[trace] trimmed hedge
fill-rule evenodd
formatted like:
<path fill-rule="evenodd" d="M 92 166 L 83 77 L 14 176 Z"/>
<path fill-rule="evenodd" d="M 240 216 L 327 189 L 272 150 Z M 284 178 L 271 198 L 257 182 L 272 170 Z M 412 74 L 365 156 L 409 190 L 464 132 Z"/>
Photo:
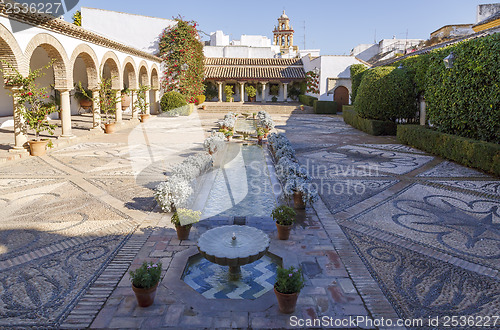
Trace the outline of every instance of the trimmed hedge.
<path fill-rule="evenodd" d="M 206 96 L 204 95 L 199 95 L 197 96 L 196 97 L 195 104 L 198 105 L 203 104 L 205 102 L 206 98 Z"/>
<path fill-rule="evenodd" d="M 332 101 L 321 101 L 315 100 L 313 103 L 314 110 L 316 114 L 336 114 L 338 109 L 338 105 L 336 102 Z"/>
<path fill-rule="evenodd" d="M 342 107 L 342 111 L 349 110 L 354 110 L 354 106 L 352 105 L 343 105 Z"/>
<path fill-rule="evenodd" d="M 319 100 L 315 97 L 314 97 L 307 95 L 299 95 L 299 102 L 305 105 L 312 106 L 315 100 Z"/>
<path fill-rule="evenodd" d="M 351 98 L 353 104 L 357 94 L 357 91 L 362 80 L 362 78 L 367 69 L 365 65 L 361 64 L 352 64 L 350 68 L 350 75 L 352 84 L 351 91 Z"/>
<path fill-rule="evenodd" d="M 177 108 L 181 107 L 188 104 L 187 103 L 185 97 L 181 94 L 177 92 L 173 91 L 169 91 L 171 92 L 166 92 L 162 97 L 160 102 L 161 110 L 164 112 L 170 111 Z"/>
<path fill-rule="evenodd" d="M 349 124 L 355 128 L 363 131 L 371 135 L 396 135 L 397 126 L 394 122 L 388 121 L 373 120 L 367 119 L 360 117 L 354 109 L 348 109 L 344 106 L 342 114 L 345 123 Z"/>
<path fill-rule="evenodd" d="M 399 142 L 454 161 L 463 165 L 480 169 L 500 177 L 500 145 L 477 140 L 469 139 L 454 135 L 439 132 L 423 126 L 413 125 L 398 125 L 397 130 L 397 138 Z"/>
<path fill-rule="evenodd" d="M 404 69 L 399 69 L 392 67 L 378 67 L 368 70 L 364 75 L 356 95 L 355 105 L 356 109 L 362 118 L 386 121 L 394 121 L 397 119 L 411 119 L 415 118 L 417 111 L 417 98 L 415 86 L 408 71 Z"/>

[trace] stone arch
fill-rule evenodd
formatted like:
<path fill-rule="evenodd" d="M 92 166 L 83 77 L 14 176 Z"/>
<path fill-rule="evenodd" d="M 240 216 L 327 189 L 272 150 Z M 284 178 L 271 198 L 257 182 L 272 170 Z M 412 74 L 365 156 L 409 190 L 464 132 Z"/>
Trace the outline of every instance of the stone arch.
<path fill-rule="evenodd" d="M 7 61 L 14 68 L 24 75 L 29 74 L 26 70 L 25 59 L 24 55 L 16 39 L 12 34 L 4 25 L 0 24 L 0 59 Z M 3 62 L 1 65 L 7 74 L 14 73 L 12 69 L 4 67 Z"/>
<path fill-rule="evenodd" d="M 89 45 L 85 44 L 79 44 L 74 50 L 70 59 L 70 75 L 73 80 L 73 71 L 76 59 L 80 56 L 85 63 L 89 89 L 97 89 L 99 81 L 98 64 L 98 59 L 93 49 Z"/>
<path fill-rule="evenodd" d="M 124 61 L 122 67 L 122 71 L 125 79 L 125 75 L 127 75 L 129 84 L 128 88 L 131 89 L 138 89 L 139 87 L 138 79 L 137 78 L 138 74 L 137 68 L 134 61 L 133 60 L 130 56 L 127 56 Z"/>
<path fill-rule="evenodd" d="M 146 62 L 143 59 L 139 64 L 139 81 L 140 85 L 150 85 L 150 81 L 148 69 Z"/>
<path fill-rule="evenodd" d="M 104 55 L 101 61 L 100 69 L 100 73 L 104 78 L 104 69 L 107 64 L 109 68 L 111 76 L 112 84 L 112 89 L 117 90 L 122 90 L 123 86 L 122 81 L 122 72 L 119 60 L 116 54 L 111 51 L 107 51 Z"/>
<path fill-rule="evenodd" d="M 34 52 L 38 47 L 42 47 L 54 61 L 53 67 L 54 73 L 54 79 L 55 89 L 71 89 L 72 85 L 69 78 L 68 72 L 69 64 L 69 60 L 65 50 L 61 43 L 53 36 L 45 33 L 40 33 L 33 37 L 28 44 L 25 51 L 25 58 L 26 72 L 29 72 L 30 61 Z"/>
<path fill-rule="evenodd" d="M 153 64 L 151 68 L 150 79 L 150 81 L 151 89 L 156 90 L 160 89 L 159 88 L 159 83 L 158 68 L 156 64 Z"/>

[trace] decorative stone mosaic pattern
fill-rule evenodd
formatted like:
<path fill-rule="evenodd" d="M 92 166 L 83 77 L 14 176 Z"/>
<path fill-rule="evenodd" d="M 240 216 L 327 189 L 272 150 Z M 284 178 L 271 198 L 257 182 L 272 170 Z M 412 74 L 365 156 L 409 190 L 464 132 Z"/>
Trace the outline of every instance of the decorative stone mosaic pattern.
<path fill-rule="evenodd" d="M 440 184 L 459 188 L 478 192 L 486 194 L 494 195 L 500 197 L 500 181 L 432 181 Z"/>
<path fill-rule="evenodd" d="M 365 147 L 378 149 L 394 151 L 400 152 L 413 153 L 420 154 L 424 154 L 426 153 L 422 151 L 405 145 L 395 144 L 360 144 L 360 146 Z"/>
<path fill-rule="evenodd" d="M 261 296 L 265 293 L 273 289 L 276 276 L 277 265 L 270 257 L 265 256 L 255 262 L 241 267 L 241 279 L 232 281 L 229 277 L 228 267 L 220 266 L 209 261 L 200 256 L 192 258 L 183 276 L 183 280 L 190 286 L 206 298 L 211 299 L 255 299 Z"/>
<path fill-rule="evenodd" d="M 483 173 L 473 169 L 465 167 L 449 161 L 444 161 L 433 168 L 417 176 L 421 177 L 487 177 L 487 175 Z"/>

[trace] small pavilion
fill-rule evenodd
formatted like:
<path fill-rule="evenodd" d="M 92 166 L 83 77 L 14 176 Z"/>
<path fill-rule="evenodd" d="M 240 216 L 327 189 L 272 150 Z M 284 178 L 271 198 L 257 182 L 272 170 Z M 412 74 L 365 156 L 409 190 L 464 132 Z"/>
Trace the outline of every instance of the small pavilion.
<path fill-rule="evenodd" d="M 218 101 L 221 102 L 226 99 L 223 91 L 225 86 L 229 85 L 233 86 L 234 97 L 235 101 L 244 102 L 247 98 L 245 95 L 245 85 L 251 85 L 257 88 L 257 92 L 256 101 L 265 102 L 270 101 L 275 97 L 277 102 L 288 102 L 288 88 L 290 83 L 305 81 L 305 73 L 301 59 L 295 58 L 290 59 L 284 58 L 205 58 L 205 80 L 214 83 L 218 86 Z"/>

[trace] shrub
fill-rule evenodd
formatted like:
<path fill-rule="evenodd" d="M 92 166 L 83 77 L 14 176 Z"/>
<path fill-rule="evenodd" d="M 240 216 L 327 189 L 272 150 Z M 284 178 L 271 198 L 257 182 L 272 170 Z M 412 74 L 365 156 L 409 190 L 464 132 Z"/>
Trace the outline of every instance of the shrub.
<path fill-rule="evenodd" d="M 161 109 L 163 112 L 167 112 L 180 107 L 181 107 L 188 104 L 187 103 L 184 96 L 179 93 L 175 91 L 169 91 L 171 92 L 166 92 L 162 97 L 160 103 Z"/>
<path fill-rule="evenodd" d="M 366 72 L 366 66 L 362 64 L 352 64 L 350 68 L 350 74 L 352 85 L 351 99 L 353 104 L 357 94 L 357 91 L 361 82 L 364 72 Z"/>
<path fill-rule="evenodd" d="M 299 102 L 305 105 L 312 106 L 313 106 L 313 102 L 318 99 L 315 97 L 307 95 L 299 95 Z"/>
<path fill-rule="evenodd" d="M 206 99 L 205 95 L 198 95 L 197 97 L 196 95 L 196 100 L 195 104 L 198 105 L 204 103 Z"/>
<path fill-rule="evenodd" d="M 338 105 L 336 102 L 332 101 L 321 101 L 315 100 L 313 103 L 314 110 L 316 114 L 335 114 L 337 113 Z"/>
<path fill-rule="evenodd" d="M 417 98 L 415 88 L 408 71 L 404 69 L 399 69 L 392 67 L 377 67 L 367 71 L 364 75 L 358 90 L 355 103 L 355 107 L 360 117 L 369 119 L 394 121 L 401 118 L 409 119 L 415 117 L 417 112 Z"/>
<path fill-rule="evenodd" d="M 224 92 L 226 96 L 226 101 L 229 102 L 232 97 L 233 93 L 234 95 L 233 87 L 235 86 L 231 85 L 228 85 L 224 86 Z"/>
<path fill-rule="evenodd" d="M 397 137 L 399 142 L 406 144 L 425 151 L 457 162 L 464 165 L 480 169 L 498 176 L 500 176 L 500 145 L 461 137 L 454 135 L 439 132 L 422 126 L 414 125 L 398 125 L 397 130 Z"/>
<path fill-rule="evenodd" d="M 371 135 L 379 136 L 380 135 L 396 135 L 397 126 L 394 122 L 388 121 L 373 120 L 361 118 L 354 109 L 350 109 L 344 108 L 342 115 L 343 115 L 344 122 L 354 127 Z"/>
<path fill-rule="evenodd" d="M 496 33 L 492 35 L 467 41 L 453 46 L 434 51 L 429 54 L 429 64 L 426 76 L 425 90 L 426 108 L 429 121 L 441 132 L 452 134 L 457 134 L 464 137 L 496 143 L 500 143 L 500 85 L 498 77 L 500 70 L 500 34 Z M 444 68 L 443 59 L 453 51 L 455 58 L 453 67 L 449 69 Z"/>

